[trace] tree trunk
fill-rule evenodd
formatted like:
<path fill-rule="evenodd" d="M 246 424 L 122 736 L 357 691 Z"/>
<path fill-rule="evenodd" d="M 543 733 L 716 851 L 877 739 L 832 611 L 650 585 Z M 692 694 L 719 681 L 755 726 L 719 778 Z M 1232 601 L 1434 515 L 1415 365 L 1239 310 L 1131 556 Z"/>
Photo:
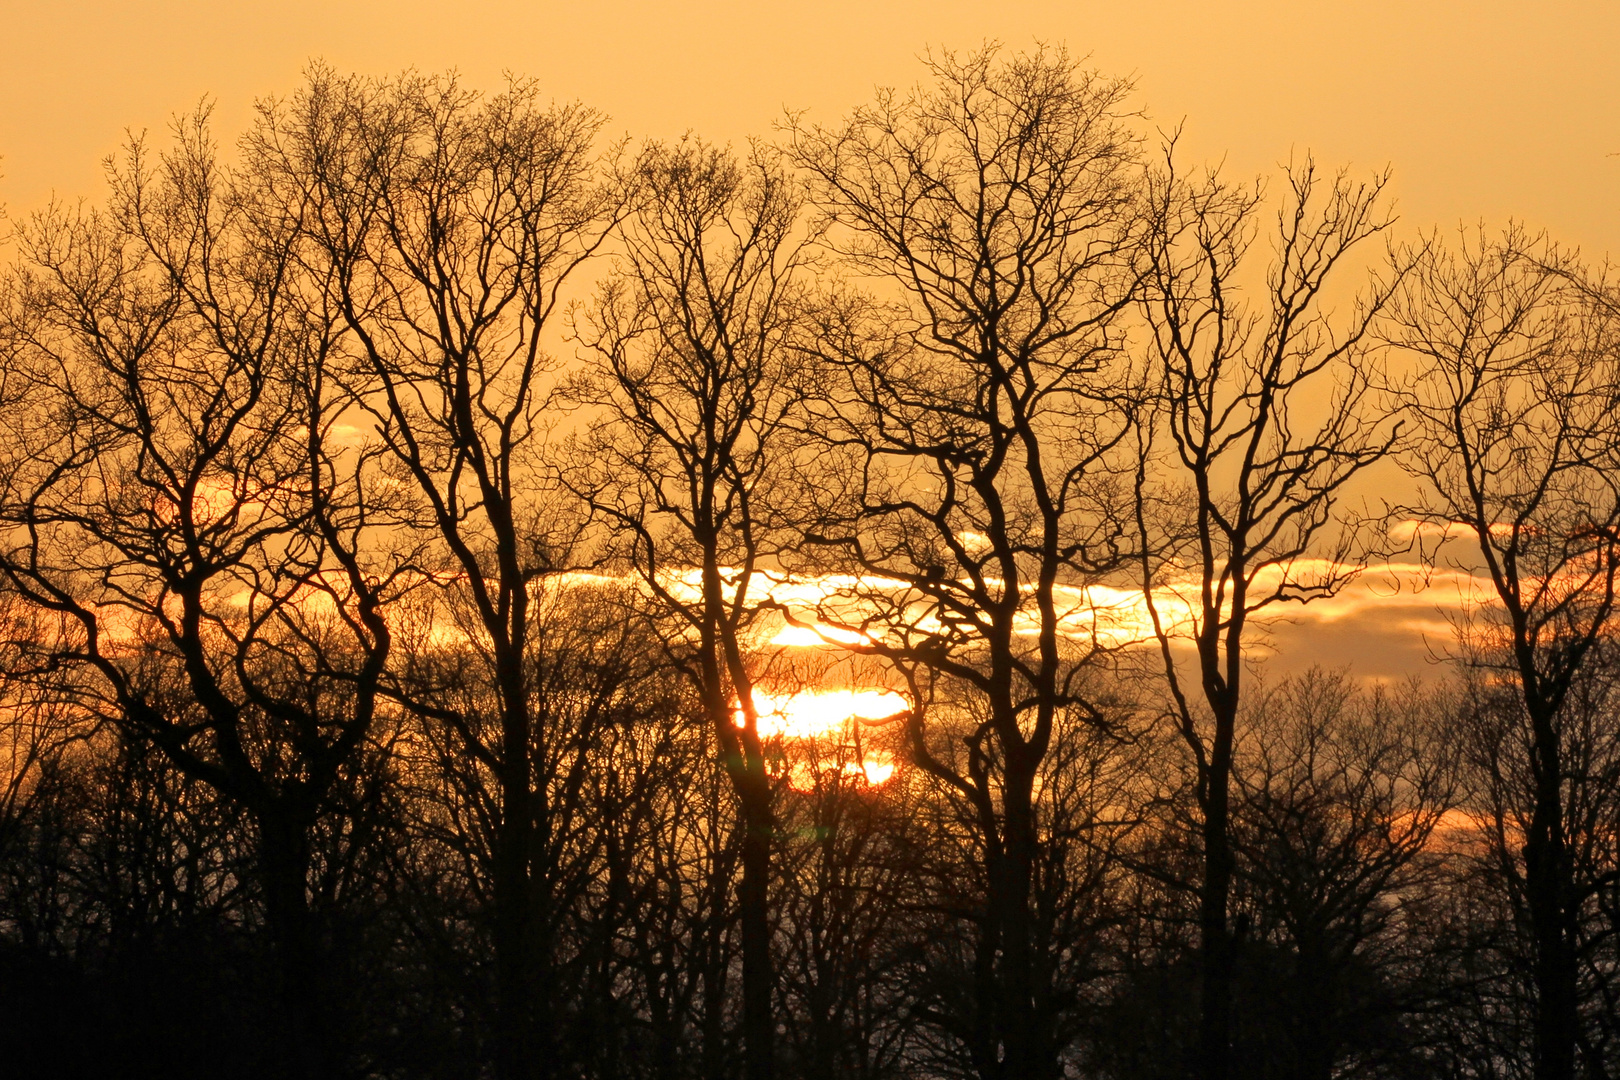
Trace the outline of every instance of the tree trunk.
<path fill-rule="evenodd" d="M 310 860 L 308 830 L 303 825 L 273 811 L 258 814 L 261 843 L 260 860 L 267 922 L 276 955 L 282 1000 L 295 1045 L 289 1055 L 289 1064 L 309 1080 L 331 1080 L 340 1074 L 328 1009 L 320 936 L 308 902 L 306 877 Z"/>
<path fill-rule="evenodd" d="M 1561 757 L 1556 731 L 1549 718 L 1533 715 L 1536 790 L 1535 802 L 1525 847 L 1527 901 L 1535 944 L 1534 979 L 1537 999 L 1535 1021 L 1535 1080 L 1574 1080 L 1578 1001 L 1572 934 L 1567 926 L 1568 916 L 1569 871 L 1562 815 Z"/>
<path fill-rule="evenodd" d="M 1347 963 L 1332 961 L 1320 935 L 1307 929 L 1296 943 L 1296 963 L 1292 996 L 1293 1020 L 1289 1027 L 1295 1063 L 1300 1080 L 1333 1080 L 1334 1066 L 1338 1057 L 1338 1025 L 1336 1020 L 1341 1002 L 1338 987 Z"/>
<path fill-rule="evenodd" d="M 1007 1080 L 1046 1080 L 1059 1074 L 1057 1064 L 1036 1008 L 1034 943 L 1030 906 L 1036 838 L 1032 800 L 1033 770 L 1021 764 L 1008 770 L 1005 799 L 1006 841 L 1001 887 L 1002 949 L 1001 993 L 1002 1035 L 1005 1051 L 999 1074 Z"/>
<path fill-rule="evenodd" d="M 1215 737 L 1208 768 L 1206 795 L 1203 808 L 1204 878 L 1200 901 L 1201 958 L 1202 962 L 1199 1067 L 1195 1072 L 1206 1080 L 1228 1080 L 1230 1056 L 1231 1002 L 1234 964 L 1233 947 L 1228 927 L 1228 904 L 1233 868 L 1229 834 L 1229 792 L 1234 716 L 1217 712 Z"/>
<path fill-rule="evenodd" d="M 705 1080 L 732 1080 L 734 1073 L 728 1066 L 728 1043 L 724 1022 L 730 970 L 729 944 L 732 879 L 735 872 L 728 839 L 708 857 L 701 946 L 701 1074 Z M 722 806 L 723 796 L 718 785 L 710 789 L 705 812 L 710 833 L 719 839 L 723 823 L 728 817 L 728 809 Z"/>
<path fill-rule="evenodd" d="M 497 974 L 496 1061 L 499 1080 L 525 1080 L 549 1074 L 551 1063 L 533 1052 L 533 976 L 530 953 L 531 922 L 530 855 L 533 827 L 530 756 L 530 722 L 520 680 L 514 693 L 511 684 L 521 676 L 517 671 L 498 672 L 503 685 L 501 785 L 502 809 L 494 871 L 495 930 L 494 943 Z"/>
<path fill-rule="evenodd" d="M 974 974 L 975 1007 L 972 1018 L 973 1028 L 970 1045 L 976 1068 L 981 1080 L 1000 1080 L 1001 1003 L 998 982 L 997 960 L 1001 956 L 1005 919 L 1002 914 L 1005 855 L 993 853 L 987 858 L 988 902 L 980 938 L 976 944 Z"/>
<path fill-rule="evenodd" d="M 739 787 L 745 828 L 742 847 L 742 875 L 739 894 L 743 963 L 745 1070 L 746 1080 L 773 1080 L 775 1031 L 772 1010 L 774 976 L 771 956 L 768 899 L 772 823 L 765 777 L 753 775 L 752 769 Z"/>

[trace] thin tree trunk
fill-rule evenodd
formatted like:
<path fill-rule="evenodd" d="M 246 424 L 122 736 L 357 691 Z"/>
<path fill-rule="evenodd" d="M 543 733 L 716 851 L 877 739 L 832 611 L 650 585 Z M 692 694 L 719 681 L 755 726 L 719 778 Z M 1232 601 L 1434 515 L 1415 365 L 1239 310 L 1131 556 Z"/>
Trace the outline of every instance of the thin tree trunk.
<path fill-rule="evenodd" d="M 714 895 L 711 904 L 703 972 L 703 1011 L 701 1056 L 703 1076 L 708 1080 L 728 1080 L 724 1026 L 725 976 L 723 957 L 727 920 L 722 917 L 725 906 L 722 896 Z"/>
<path fill-rule="evenodd" d="M 1534 979 L 1537 995 L 1535 1023 L 1535 1080 L 1574 1080 L 1578 998 L 1572 943 L 1567 926 L 1568 863 L 1562 815 L 1561 760 L 1556 732 L 1548 717 L 1533 715 L 1536 788 L 1535 801 L 1525 848 L 1527 900 L 1535 943 Z"/>
<path fill-rule="evenodd" d="M 1032 800 L 1033 774 L 1029 768 L 1009 769 L 1006 793 L 1006 843 L 1002 941 L 1003 953 L 1002 992 L 1003 1024 L 1006 1052 L 1000 1075 L 1010 1079 L 1044 1080 L 1057 1074 L 1057 1064 L 1045 1037 L 1035 1009 L 1035 984 L 1030 897 L 1032 889 L 1035 834 Z"/>
<path fill-rule="evenodd" d="M 998 983 L 997 959 L 1001 954 L 1006 919 L 1003 914 L 1005 903 L 1003 883 L 1006 879 L 1004 853 L 992 852 L 987 859 L 988 886 L 987 909 L 981 936 L 975 952 L 974 978 L 977 1007 L 972 1018 L 974 1027 L 971 1048 L 980 1080 L 999 1080 L 1000 998 Z"/>
<path fill-rule="evenodd" d="M 530 961 L 530 853 L 533 829 L 529 717 L 520 682 L 512 693 L 518 672 L 501 671 L 503 696 L 501 777 L 502 813 L 494 871 L 495 946 L 497 976 L 496 1061 L 499 1080 L 524 1080 L 548 1074 L 550 1064 L 534 1055 L 531 1039 L 535 1018 L 532 1014 L 533 974 Z"/>
<path fill-rule="evenodd" d="M 735 628 L 724 623 L 726 603 L 713 525 L 706 524 L 699 534 L 704 547 L 703 574 L 705 621 L 702 627 L 701 686 L 706 711 L 724 759 L 727 774 L 739 803 L 742 831 L 741 856 L 742 870 L 738 898 L 742 951 L 744 1069 L 746 1080 L 774 1080 L 775 1030 L 772 1005 L 774 974 L 770 952 L 769 899 L 771 843 L 774 824 L 770 803 L 770 787 L 758 734 L 750 684 L 742 666 Z M 736 704 L 747 721 L 746 728 L 737 728 L 722 672 L 729 673 Z M 704 522 L 712 521 L 712 511 L 704 510 Z"/>
<path fill-rule="evenodd" d="M 1218 713 L 1203 809 L 1204 879 L 1200 897 L 1200 917 L 1202 976 L 1198 1075 L 1205 1080 L 1228 1080 L 1230 1062 L 1231 1005 L 1234 959 L 1228 924 L 1228 906 L 1233 866 L 1229 832 L 1229 790 L 1234 717 Z"/>
<path fill-rule="evenodd" d="M 763 777 L 755 776 L 752 769 L 744 785 L 739 786 L 743 805 L 744 831 L 742 850 L 742 874 L 739 897 L 743 959 L 745 1070 L 746 1080 L 773 1080 L 775 1035 L 772 1005 L 774 974 L 770 948 L 768 889 L 770 870 L 771 820 L 768 791 Z"/>

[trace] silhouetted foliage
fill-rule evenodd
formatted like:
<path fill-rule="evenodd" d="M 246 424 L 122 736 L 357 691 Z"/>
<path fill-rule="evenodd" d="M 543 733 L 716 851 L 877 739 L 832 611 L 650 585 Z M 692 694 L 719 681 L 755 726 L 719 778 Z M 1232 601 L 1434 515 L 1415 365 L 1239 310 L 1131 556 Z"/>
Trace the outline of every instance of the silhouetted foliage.
<path fill-rule="evenodd" d="M 1152 162 L 1128 87 L 1051 50 L 986 50 L 930 57 L 924 79 L 823 126 L 790 114 L 780 143 L 597 145 L 604 118 L 516 79 L 487 97 L 446 76 L 367 80 L 316 67 L 294 95 L 264 102 L 233 153 L 216 148 L 205 111 L 180 119 L 164 152 L 137 138 L 109 166 L 106 204 L 55 205 L 18 224 L 0 284 L 0 1070 L 12 1077 L 473 1078 L 1148 1080 L 1185 1077 L 1596 1080 L 1620 1061 L 1620 673 L 1612 619 L 1620 557 L 1620 301 L 1606 277 L 1523 231 L 1374 251 L 1385 184 L 1290 168 L 1269 260 L 1256 250 L 1264 190 Z M 1365 570 L 1367 525 L 1340 504 L 1388 456 L 1425 486 L 1387 519 L 1408 579 L 1442 567 L 1481 589 L 1457 624 L 1448 679 L 1381 685 L 1347 670 L 1268 675 L 1255 646 L 1284 602 L 1331 598 Z M 1358 259 L 1373 270 L 1359 301 L 1334 291 Z"/>

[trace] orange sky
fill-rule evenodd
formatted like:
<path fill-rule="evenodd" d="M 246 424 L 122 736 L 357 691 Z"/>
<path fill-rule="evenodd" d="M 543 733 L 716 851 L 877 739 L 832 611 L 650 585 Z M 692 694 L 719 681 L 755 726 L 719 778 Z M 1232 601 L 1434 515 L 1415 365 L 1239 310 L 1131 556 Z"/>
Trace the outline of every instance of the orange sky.
<path fill-rule="evenodd" d="M 1596 253 L 1620 247 L 1620 96 L 1620 4 L 1489 2 L 1119 2 L 1115 0 L 778 0 L 771 2 L 464 0 L 460 3 L 285 0 L 8 0 L 0 45 L 0 195 L 14 215 L 38 206 L 53 189 L 69 197 L 98 192 L 97 160 L 115 146 L 125 126 L 161 128 L 170 114 L 212 93 L 224 130 L 237 128 L 254 96 L 291 90 L 308 58 L 323 57 L 338 67 L 383 75 L 407 66 L 460 69 L 474 83 L 490 85 L 504 68 L 536 76 L 557 96 L 581 98 L 610 112 L 618 130 L 670 136 L 689 128 L 723 141 L 763 132 L 786 104 L 830 117 L 867 96 L 873 84 L 913 81 L 916 55 L 929 44 L 968 48 L 992 36 L 1018 46 L 1038 38 L 1065 43 L 1106 70 L 1137 74 L 1141 102 L 1163 121 L 1189 118 L 1189 146 L 1200 155 L 1225 153 L 1243 173 L 1266 169 L 1296 146 L 1313 148 L 1324 161 L 1396 166 L 1399 201 L 1409 223 L 1520 216 Z"/>
<path fill-rule="evenodd" d="M 462 3 L 221 0 L 8 0 L 0 45 L 0 199 L 15 218 L 59 197 L 101 196 L 99 160 L 118 146 L 124 128 L 161 130 L 171 115 L 212 94 L 222 137 L 241 130 L 254 97 L 293 90 L 310 58 L 370 74 L 457 67 L 472 85 L 494 86 L 504 69 L 537 77 L 550 94 L 585 100 L 612 115 L 611 131 L 669 137 L 690 129 L 722 142 L 765 133 L 787 105 L 829 120 L 870 95 L 873 85 L 915 81 L 918 54 L 930 45 L 971 48 L 991 37 L 1016 47 L 1041 39 L 1066 45 L 1105 71 L 1136 74 L 1139 103 L 1164 124 L 1186 118 L 1189 158 L 1225 157 L 1238 175 L 1269 171 L 1294 150 L 1312 149 L 1323 163 L 1395 168 L 1394 192 L 1407 228 L 1518 216 L 1599 257 L 1620 247 L 1620 3 L 1299 2 L 1137 3 L 1091 0 L 779 0 L 775 3 L 507 0 Z M 1419 629 L 1437 624 L 1408 598 L 1391 608 L 1371 596 L 1278 632 L 1287 665 L 1354 661 L 1364 675 L 1425 668 Z"/>

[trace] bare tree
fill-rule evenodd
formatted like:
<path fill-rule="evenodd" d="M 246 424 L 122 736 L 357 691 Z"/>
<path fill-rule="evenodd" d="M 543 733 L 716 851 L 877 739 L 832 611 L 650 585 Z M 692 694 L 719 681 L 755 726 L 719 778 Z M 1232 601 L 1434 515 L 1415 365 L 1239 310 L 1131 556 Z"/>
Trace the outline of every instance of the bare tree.
<path fill-rule="evenodd" d="M 214 151 L 205 111 L 182 120 L 166 154 L 137 140 L 110 166 L 107 204 L 50 207 L 9 234 L 0 281 L 0 1036 L 17 1068 L 74 1076 L 159 1058 L 173 1076 L 807 1078 L 1393 1076 L 1597 1077 L 1620 1052 L 1620 683 L 1613 617 L 1620 556 L 1620 301 L 1610 280 L 1523 231 L 1382 251 L 1384 181 L 1289 167 L 1275 224 L 1262 188 L 1151 165 L 1126 83 L 1089 72 L 1058 49 L 1013 52 L 931 55 L 921 81 L 822 127 L 793 114 L 779 144 L 720 150 L 694 137 L 597 154 L 602 117 L 515 80 L 484 96 L 447 77 L 346 78 L 317 65 L 291 97 L 263 102 L 234 159 Z M 1396 452 L 1427 497 L 1401 511 L 1427 562 L 1481 591 L 1458 625 L 1459 692 L 1377 688 L 1318 671 L 1267 685 L 1254 668 L 1271 620 L 1346 588 L 1370 557 L 1348 495 Z M 799 726 L 837 683 L 905 700 L 888 715 Z M 1404 352 L 1414 373 L 1392 383 L 1381 365 Z"/>
<path fill-rule="evenodd" d="M 1087 675 L 1113 642 L 1098 623 L 1087 587 L 1128 565 L 1130 442 L 1141 387 L 1121 355 L 1118 322 L 1138 284 L 1141 160 L 1123 108 L 1127 85 L 1085 72 L 1060 51 L 1003 57 L 990 48 L 968 56 L 943 55 L 927 62 L 931 82 L 904 95 L 888 91 L 832 130 L 795 121 L 792 145 L 828 224 L 828 243 L 872 294 L 842 293 L 825 308 L 810 445 L 817 449 L 802 565 L 851 575 L 803 620 L 819 622 L 849 649 L 885 659 L 910 685 L 909 754 L 968 810 L 985 898 L 977 914 L 968 1012 L 955 1026 L 981 1077 L 1058 1076 L 1060 999 L 1051 982 L 1062 948 L 1037 906 L 1050 836 L 1039 819 L 1035 789 L 1042 764 L 1063 724 L 1112 722 Z"/>
<path fill-rule="evenodd" d="M 1253 617 L 1278 605 L 1331 595 L 1354 574 L 1346 532 L 1335 536 L 1334 506 L 1348 481 L 1388 452 L 1395 433 L 1373 409 L 1369 330 L 1390 289 L 1382 284 L 1337 327 L 1324 311 L 1323 293 L 1353 250 L 1390 224 L 1379 207 L 1386 176 L 1355 184 L 1342 173 L 1324 186 L 1311 162 L 1292 168 L 1258 312 L 1240 295 L 1261 202 L 1259 192 L 1210 176 L 1190 184 L 1176 175 L 1172 160 L 1155 182 L 1151 269 L 1143 299 L 1157 409 L 1144 439 L 1136 498 L 1141 583 L 1170 691 L 1170 715 L 1194 761 L 1195 796 L 1202 821 L 1200 901 L 1202 976 L 1200 1071 L 1209 1080 L 1223 1080 L 1229 1073 L 1233 957 L 1227 910 L 1234 864 L 1230 836 L 1231 771 Z M 1177 639 L 1191 639 L 1191 670 L 1175 649 Z"/>
<path fill-rule="evenodd" d="M 1426 555 L 1447 558 L 1444 540 L 1459 531 L 1478 552 L 1463 565 L 1483 571 L 1493 602 L 1477 609 L 1475 645 L 1512 680 L 1522 700 L 1526 737 L 1511 750 L 1526 755 L 1524 801 L 1501 806 L 1522 843 L 1522 866 L 1502 828 L 1506 873 L 1519 875 L 1534 943 L 1535 1075 L 1546 1080 L 1573 1078 L 1582 1040 L 1577 963 L 1580 912 L 1596 883 L 1575 880 L 1569 817 L 1580 797 L 1583 750 L 1568 708 L 1583 669 L 1610 629 L 1620 577 L 1620 493 L 1616 469 L 1620 438 L 1620 321 L 1572 256 L 1514 226 L 1498 238 L 1465 235 L 1457 250 L 1430 244 L 1393 312 L 1391 338 L 1421 365 L 1400 396 L 1414 428 L 1401 462 L 1426 488 L 1428 500 L 1411 512 L 1429 527 Z M 1585 1069 L 1599 1076 L 1603 1064 L 1589 1055 Z"/>
<path fill-rule="evenodd" d="M 154 163 L 139 140 L 111 174 L 113 193 L 107 211 L 51 209 L 20 229 L 22 256 L 6 315 L 22 346 L 8 378 L 28 387 L 7 411 L 0 516 L 6 534 L 0 568 L 16 593 L 59 630 L 35 662 L 71 671 L 77 700 L 136 740 L 151 740 L 183 771 L 245 808 L 252 816 L 265 913 L 283 960 L 287 1008 L 300 1024 L 296 1051 L 308 1075 L 337 1075 L 346 1055 L 328 1021 L 320 928 L 310 901 L 313 835 L 352 776 L 375 730 L 392 637 L 382 610 L 411 554 L 374 541 L 373 529 L 397 523 L 368 453 L 335 435 L 345 399 L 325 373 L 337 327 L 294 286 L 290 223 L 216 162 L 203 113 L 179 122 L 175 148 Z"/>
<path fill-rule="evenodd" d="M 680 699 L 645 621 L 626 617 L 625 584 L 553 579 L 531 591 L 535 640 L 529 652 L 527 677 L 536 729 L 533 750 L 535 796 L 549 808 L 535 839 L 536 937 L 546 948 L 536 957 L 547 977 L 536 989 L 540 1015 L 553 1018 L 556 1029 L 543 1035 L 555 1070 L 612 1077 L 637 1060 L 638 1025 L 626 1016 L 624 982 L 640 973 L 620 942 L 651 918 L 642 872 L 665 837 L 657 829 L 660 810 L 688 780 L 679 771 L 693 767 L 688 734 L 671 716 Z M 414 640 L 401 633 L 401 689 L 418 707 L 407 749 L 412 797 L 406 804 L 416 844 L 439 860 L 442 875 L 475 913 L 485 913 L 499 844 L 501 790 L 493 754 L 468 752 L 468 733 L 487 746 L 501 716 L 477 641 L 478 618 L 463 595 L 435 593 Z M 455 940 L 469 912 L 451 908 L 431 920 L 449 965 L 474 969 L 486 955 L 487 932 Z"/>
<path fill-rule="evenodd" d="M 920 914 L 924 855 L 937 853 L 940 837 L 929 826 L 928 785 L 912 782 L 900 757 L 901 733 L 890 724 L 852 722 L 846 729 L 799 736 L 784 752 L 794 781 L 779 802 L 781 844 L 777 934 L 782 952 L 778 977 L 789 1057 L 805 1080 L 831 1080 L 835 1077 L 879 1078 L 910 1075 L 922 1064 L 911 1057 L 919 996 L 916 944 L 934 928 Z"/>
<path fill-rule="evenodd" d="M 774 1072 L 773 978 L 767 893 L 773 829 L 772 788 L 755 690 L 762 671 L 757 630 L 769 591 L 769 507 L 780 472 L 776 450 L 787 414 L 798 404 L 784 370 L 801 316 L 806 237 L 801 222 L 802 191 L 762 147 L 754 147 L 746 163 L 691 138 L 675 146 L 650 145 L 636 161 L 637 211 L 627 224 L 619 270 L 576 324 L 576 333 L 596 359 L 595 376 L 580 385 L 581 399 L 604 411 L 587 447 L 595 463 L 575 480 L 594 508 L 623 539 L 632 568 L 669 620 L 667 638 L 671 658 L 693 682 L 739 801 L 744 832 L 739 902 L 742 933 L 745 1070 L 750 1080 L 765 1080 Z"/>
<path fill-rule="evenodd" d="M 19 833 L 27 827 L 35 800 L 40 796 L 41 775 L 60 759 L 66 747 L 90 733 L 86 715 L 72 706 L 50 681 L 33 677 L 33 661 L 47 635 L 37 621 L 34 609 L 16 597 L 5 594 L 0 605 L 0 711 L 0 861 L 6 858 Z"/>
<path fill-rule="evenodd" d="M 529 595 L 542 575 L 564 569 L 577 524 L 546 491 L 545 333 L 569 275 L 597 248 L 618 209 L 612 193 L 594 182 L 593 144 L 603 118 L 580 105 L 545 105 L 532 83 L 516 82 L 486 100 L 453 80 L 408 76 L 378 84 L 316 68 L 304 90 L 287 101 L 267 103 L 245 147 L 268 198 L 300 221 L 299 251 L 345 326 L 346 382 L 403 481 L 415 489 L 424 506 L 419 525 L 439 546 L 434 580 L 465 596 L 498 705 L 499 724 L 492 730 L 452 709 L 433 714 L 460 734 L 470 755 L 488 761 L 499 779 L 500 805 L 493 871 L 499 1014 L 496 1039 L 499 1075 L 508 1080 L 551 1069 L 553 1058 L 533 1037 L 554 1031 L 553 1017 L 535 1015 L 544 949 L 535 939 L 537 854 L 552 823 L 535 779 L 536 715 L 529 659 L 535 628 Z"/>
<path fill-rule="evenodd" d="M 1272 1046 L 1255 1038 L 1248 1045 L 1289 1075 L 1327 1080 L 1348 1066 L 1369 1075 L 1398 1062 L 1423 1035 L 1402 1030 L 1409 1015 L 1424 1012 L 1435 992 L 1414 960 L 1425 939 L 1412 925 L 1443 880 L 1445 819 L 1458 791 L 1457 703 L 1416 683 L 1360 689 L 1346 673 L 1313 669 L 1254 694 L 1236 750 L 1233 843 L 1240 882 L 1237 890 L 1252 945 L 1285 949 L 1285 964 L 1250 981 L 1275 978 L 1276 986 L 1251 1000 L 1276 1004 L 1236 1025 L 1282 1033 Z"/>

